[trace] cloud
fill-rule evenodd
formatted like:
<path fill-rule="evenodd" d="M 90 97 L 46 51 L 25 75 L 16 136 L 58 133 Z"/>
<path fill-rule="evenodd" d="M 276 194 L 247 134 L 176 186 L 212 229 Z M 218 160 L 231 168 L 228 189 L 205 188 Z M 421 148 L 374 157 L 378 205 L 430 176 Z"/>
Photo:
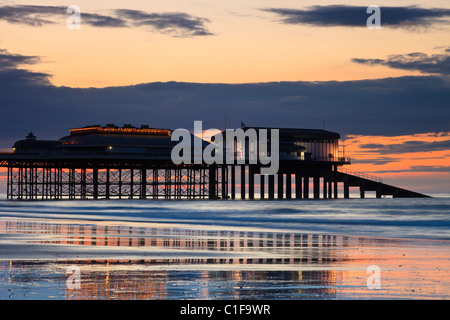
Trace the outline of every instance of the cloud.
<path fill-rule="evenodd" d="M 414 71 L 418 71 L 425 74 L 433 74 L 450 75 L 450 52 L 448 48 L 441 54 L 434 54 L 430 56 L 424 53 L 418 52 L 400 55 L 392 55 L 385 59 L 357 59 L 359 58 L 352 59 L 352 62 L 365 65 L 372 66 L 380 65 L 396 69 L 400 69 Z"/>
<path fill-rule="evenodd" d="M 15 6 L 4 6 L 0 7 L 0 19 L 11 23 L 22 24 L 41 27 L 48 24 L 54 24 L 59 22 L 59 20 L 65 20 L 71 15 L 67 13 L 67 6 L 50 6 L 28 5 L 17 5 Z M 115 17 L 93 13 L 81 12 L 82 22 L 95 27 L 127 27 L 127 21 Z"/>
<path fill-rule="evenodd" d="M 450 140 L 446 140 L 442 141 L 429 142 L 421 141 L 406 141 L 402 143 L 398 144 L 392 144 L 388 145 L 380 144 L 364 144 L 360 145 L 360 148 L 365 149 L 381 154 L 398 154 L 420 152 L 425 152 L 446 150 L 450 150 Z"/>
<path fill-rule="evenodd" d="M 36 56 L 26 56 L 18 54 L 10 54 L 7 50 L 1 49 L 0 50 L 0 70 L 8 69 L 12 68 L 16 68 L 20 65 L 27 64 L 34 64 L 40 61 L 40 58 Z"/>
<path fill-rule="evenodd" d="M 229 127 L 239 127 L 241 120 L 251 126 L 321 128 L 325 119 L 326 130 L 338 132 L 344 137 L 349 134 L 390 136 L 437 132 L 447 132 L 450 125 L 450 110 L 449 83 L 437 76 L 419 76 L 353 81 L 293 82 L 280 82 L 237 84 L 213 84 L 169 82 L 165 83 L 151 83 L 129 86 L 85 89 L 53 86 L 48 81 L 50 75 L 25 70 L 39 61 L 39 57 L 11 53 L 0 50 L 0 148 L 7 148 L 31 130 L 42 139 L 52 139 L 66 135 L 68 128 L 93 124 L 115 123 L 148 124 L 155 127 L 192 129 L 194 120 L 204 120 L 204 128 L 223 128 L 225 116 Z M 425 144 L 414 142 L 384 148 L 376 145 L 366 146 L 366 150 L 387 154 L 415 150 L 441 150 L 450 147 L 448 143 Z"/>
<path fill-rule="evenodd" d="M 402 161 L 402 158 L 382 157 L 377 157 L 379 158 L 372 159 L 368 159 L 364 160 L 360 159 L 352 159 L 352 163 L 355 164 L 367 164 L 380 165 L 384 165 L 388 163 L 390 163 Z"/>
<path fill-rule="evenodd" d="M 17 54 L 12 54 L 5 50 L 0 48 L 0 84 L 4 82 L 9 83 L 9 85 L 16 84 L 32 84 L 49 85 L 50 83 L 49 78 L 52 76 L 46 73 L 32 72 L 25 69 L 19 69 L 19 66 L 26 65 L 32 65 L 40 62 L 40 58 L 36 56 L 28 56 Z"/>
<path fill-rule="evenodd" d="M 367 6 L 330 5 L 328 6 L 309 6 L 306 10 L 296 9 L 270 8 L 260 9 L 264 11 L 274 13 L 281 17 L 281 22 L 287 24 L 296 24 L 312 26 L 329 27 L 343 26 L 346 27 L 367 27 L 367 19 L 370 15 L 366 13 Z M 450 17 L 450 10 L 439 8 L 420 8 L 416 6 L 407 6 L 403 7 L 381 7 L 381 27 L 427 27 L 432 24 L 449 22 L 444 19 Z"/>
<path fill-rule="evenodd" d="M 195 36 L 199 35 L 203 36 L 208 35 L 212 35 L 212 33 L 208 31 L 204 24 L 210 21 L 204 18 L 195 17 L 185 13 L 148 13 L 138 10 L 118 9 L 114 11 L 121 17 L 127 20 L 131 24 L 135 26 L 150 26 L 163 33 L 177 34 L 181 36 Z"/>
<path fill-rule="evenodd" d="M 159 32 L 177 37 L 204 36 L 214 34 L 207 30 L 206 24 L 210 21 L 207 19 L 193 16 L 186 13 L 174 12 L 176 13 L 149 13 L 137 10 L 117 9 L 112 11 L 112 15 L 106 15 L 81 11 L 81 23 L 89 25 L 93 27 L 110 27 L 117 28 L 122 27 L 126 28 L 146 26 L 151 28 Z M 61 23 L 70 16 L 67 12 L 67 7 L 63 6 L 14 5 L 16 6 L 0 6 L 0 19 L 10 23 L 22 24 L 40 27 L 49 24 Z"/>
<path fill-rule="evenodd" d="M 421 172 L 435 172 L 450 173 L 450 166 L 413 166 L 409 169 L 391 170 L 386 170 L 374 171 L 371 173 L 395 173 L 414 172 L 414 173 Z"/>
<path fill-rule="evenodd" d="M 450 173 L 450 166 L 412 166 L 412 168 L 411 168 L 413 172 L 446 172 Z"/>
<path fill-rule="evenodd" d="M 21 5 L 20 5 L 15 6 L 4 6 L 0 7 L 0 19 L 6 21 L 10 23 L 14 23 L 25 24 L 33 26 L 42 26 L 45 24 L 51 24 L 55 22 L 49 19 L 56 15 L 61 15 L 61 16 L 66 14 L 66 9 L 62 7 L 50 6 Z"/>

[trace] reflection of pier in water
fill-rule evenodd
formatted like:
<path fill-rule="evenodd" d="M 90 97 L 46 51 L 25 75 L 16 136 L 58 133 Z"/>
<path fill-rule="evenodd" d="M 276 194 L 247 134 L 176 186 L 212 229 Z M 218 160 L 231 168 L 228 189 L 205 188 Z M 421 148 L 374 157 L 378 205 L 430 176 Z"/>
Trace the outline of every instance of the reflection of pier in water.
<path fill-rule="evenodd" d="M 226 298 L 249 298 L 264 291 L 268 292 L 274 287 L 273 280 L 277 281 L 275 287 L 285 293 L 300 294 L 302 285 L 309 284 L 316 285 L 315 294 L 322 292 L 327 295 L 334 295 L 336 290 L 333 286 L 340 273 L 332 270 L 302 270 L 303 266 L 335 263 L 338 258 L 336 254 L 337 246 L 345 246 L 346 239 L 340 236 L 271 232 L 180 229 L 160 227 L 112 226 L 25 222 L 11 222 L 1 221 L 0 226 L 0 233 L 30 235 L 27 241 L 44 245 L 85 246 L 88 253 L 89 247 L 122 248 L 143 248 L 143 258 L 128 257 L 89 259 L 81 258 L 56 261 L 12 261 L 11 266 L 19 266 L 39 264 L 41 268 L 55 268 L 63 274 L 68 266 L 75 265 L 80 268 L 82 276 L 81 289 L 77 290 L 66 289 L 65 299 L 142 299 L 193 298 L 208 298 L 228 287 Z M 170 258 L 154 256 L 145 257 L 146 248 L 165 249 L 164 252 L 176 252 Z M 68 276 L 64 274 L 60 280 L 65 281 Z M 36 235 L 44 235 L 41 240 Z M 319 250 L 327 247 L 332 250 Z M 80 257 L 84 256 L 81 248 Z"/>
<path fill-rule="evenodd" d="M 237 231 L 172 228 L 155 224 L 105 226 L 100 222 L 90 224 L 29 222 L 24 221 L 0 221 L 0 233 L 5 247 L 0 256 L 0 287 L 12 288 L 11 292 L 0 291 L 6 298 L 10 293 L 20 292 L 24 294 L 24 298 L 51 292 L 52 296 L 69 299 L 251 299 L 258 297 L 281 299 L 329 298 L 350 297 L 363 298 L 448 297 L 448 264 L 449 259 L 448 246 L 430 242 L 394 239 L 379 239 L 258 230 Z M 368 290 L 366 281 L 368 277 L 367 266 L 377 264 L 383 271 L 382 290 Z M 81 273 L 81 289 L 70 290 L 65 286 L 69 276 L 68 267 L 79 266 Z M 24 256 L 6 252 L 30 245 L 37 249 L 36 254 Z M 39 254 L 49 252 L 47 259 Z"/>
<path fill-rule="evenodd" d="M 157 227 L 115 226 L 46 223 L 34 222 L 2 221 L 0 225 L 0 232 L 10 234 L 21 234 L 46 235 L 45 239 L 37 239 L 29 240 L 35 243 L 57 245 L 71 245 L 99 247 L 117 247 L 164 248 L 168 250 L 199 252 L 207 258 L 183 259 L 170 259 L 174 263 L 237 263 L 242 264 L 275 263 L 291 263 L 329 261 L 336 261 L 336 257 L 332 255 L 323 255 L 324 250 L 314 250 L 321 248 L 331 248 L 339 246 L 346 246 L 347 237 L 342 236 L 276 232 L 208 230 Z M 245 253 L 254 254 L 247 258 L 238 254 L 238 258 L 214 258 L 220 255 L 208 255 L 208 252 L 237 253 Z M 307 255 L 302 255 L 302 250 L 310 250 Z M 155 258 L 149 260 L 156 262 Z"/>

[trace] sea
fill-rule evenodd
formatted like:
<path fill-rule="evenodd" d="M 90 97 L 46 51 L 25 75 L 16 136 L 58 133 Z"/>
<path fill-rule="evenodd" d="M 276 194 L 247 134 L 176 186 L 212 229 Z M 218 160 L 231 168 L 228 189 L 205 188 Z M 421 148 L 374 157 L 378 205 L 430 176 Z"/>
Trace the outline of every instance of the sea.
<path fill-rule="evenodd" d="M 44 299 L 48 300 L 117 299 L 177 300 L 256 299 L 450 299 L 450 197 L 441 196 L 430 198 L 381 198 L 312 200 L 128 200 L 28 201 L 14 201 L 0 200 L 0 300 Z M 367 281 L 373 266 L 381 272 L 381 285 L 374 291 Z M 68 283 L 76 274 L 78 282 Z"/>
<path fill-rule="evenodd" d="M 155 200 L 117 200 L 53 201 L 0 201 L 0 217 L 57 218 L 62 218 L 66 220 L 106 221 L 170 224 L 174 227 L 181 225 L 194 228 L 238 230 L 246 229 L 318 234 L 328 234 L 396 238 L 443 239 L 450 240 L 450 196 L 439 198 L 334 199 L 324 200 Z"/>

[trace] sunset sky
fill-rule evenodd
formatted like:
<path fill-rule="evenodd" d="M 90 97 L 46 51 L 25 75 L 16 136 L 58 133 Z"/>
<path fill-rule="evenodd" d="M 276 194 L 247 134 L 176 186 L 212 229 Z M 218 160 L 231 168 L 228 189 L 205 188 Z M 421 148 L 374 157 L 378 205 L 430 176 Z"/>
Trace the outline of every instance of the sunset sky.
<path fill-rule="evenodd" d="M 386 183 L 426 193 L 450 194 L 450 2 L 446 0 L 429 0 L 421 4 L 409 0 L 369 1 L 304 0 L 269 0 L 189 1 L 182 0 L 74 1 L 0 1 L 0 149 L 7 151 L 13 142 L 23 138 L 31 129 L 39 138 L 56 139 L 68 134 L 68 128 L 96 123 L 138 124 L 147 123 L 155 127 L 175 129 L 181 126 L 192 130 L 193 120 L 202 120 L 212 127 L 221 127 L 226 116 L 229 127 L 238 127 L 242 119 L 247 125 L 323 128 L 341 133 L 346 152 L 354 160 L 350 169 L 383 177 Z M 369 29 L 366 25 L 368 5 L 381 7 L 381 29 Z M 66 22 L 71 15 L 65 11 L 70 4 L 81 8 L 81 29 L 69 29 Z"/>

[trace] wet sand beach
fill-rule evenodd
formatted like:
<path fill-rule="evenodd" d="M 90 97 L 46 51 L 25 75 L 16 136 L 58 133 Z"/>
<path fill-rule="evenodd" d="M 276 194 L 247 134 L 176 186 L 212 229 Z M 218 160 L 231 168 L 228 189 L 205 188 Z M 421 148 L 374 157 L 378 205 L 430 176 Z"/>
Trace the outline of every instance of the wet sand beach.
<path fill-rule="evenodd" d="M 32 217 L 18 216 L 0 216 L 0 299 L 170 299 L 450 299 L 450 240 L 402 239 L 321 233 L 308 233 L 243 226 L 237 227 L 175 223 L 161 223 L 54 217 Z M 79 270 L 78 278 L 73 278 L 75 270 Z M 78 286 L 74 286 L 74 279 L 79 279 Z"/>

